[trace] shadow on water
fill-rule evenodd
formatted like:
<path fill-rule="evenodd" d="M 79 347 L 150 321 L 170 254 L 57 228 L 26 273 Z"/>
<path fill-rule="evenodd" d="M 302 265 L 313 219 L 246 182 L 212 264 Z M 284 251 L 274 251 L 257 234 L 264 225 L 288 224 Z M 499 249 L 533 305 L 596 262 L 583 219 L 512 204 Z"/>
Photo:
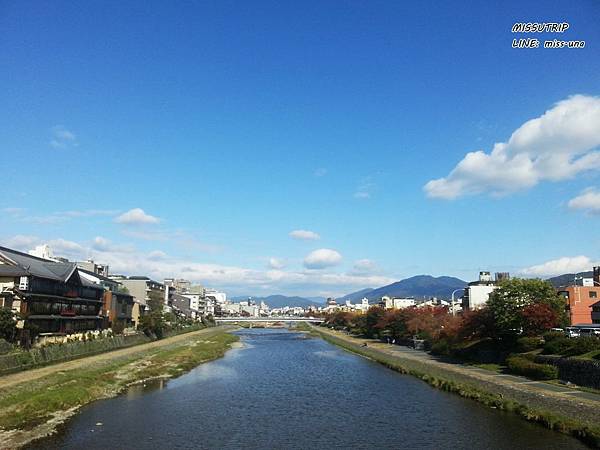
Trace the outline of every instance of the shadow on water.
<path fill-rule="evenodd" d="M 56 435 L 33 444 L 29 448 L 94 449 L 116 448 L 157 449 L 167 448 L 184 449 L 265 449 L 348 448 L 353 449 L 446 448 L 469 449 L 489 448 L 500 449 L 557 449 L 585 447 L 574 439 L 526 422 L 513 415 L 488 408 L 475 402 L 435 389 L 412 377 L 403 375 L 302 333 L 278 329 L 246 329 L 238 332 L 244 347 L 229 351 L 223 358 L 201 365 L 181 377 L 168 381 L 159 380 L 134 386 L 124 395 L 87 406 Z"/>

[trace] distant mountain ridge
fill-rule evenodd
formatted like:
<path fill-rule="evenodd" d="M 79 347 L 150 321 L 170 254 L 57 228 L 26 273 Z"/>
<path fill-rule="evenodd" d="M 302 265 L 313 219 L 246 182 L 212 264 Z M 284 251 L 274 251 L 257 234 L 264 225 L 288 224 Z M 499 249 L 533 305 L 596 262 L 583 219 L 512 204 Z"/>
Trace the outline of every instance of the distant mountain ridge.
<path fill-rule="evenodd" d="M 564 274 L 546 279 L 555 287 L 565 286 L 573 283 L 575 279 L 580 277 L 587 278 L 592 278 L 594 272 L 590 271 L 585 272 L 573 273 Z"/>
<path fill-rule="evenodd" d="M 298 296 L 288 296 L 278 294 L 274 295 L 271 295 L 264 297 L 244 296 L 235 296 L 230 299 L 237 302 L 246 300 L 251 297 L 253 301 L 258 303 L 262 301 L 267 304 L 271 308 L 279 308 L 287 306 L 294 307 L 324 306 L 324 302 Z"/>
<path fill-rule="evenodd" d="M 368 290 L 363 294 L 370 300 L 375 300 L 379 299 L 383 296 L 400 297 L 413 297 L 420 298 L 427 297 L 450 298 L 453 290 L 464 288 L 468 283 L 458 278 L 446 276 L 434 277 L 430 275 L 418 275 L 375 289 Z M 359 294 L 361 291 L 357 292 L 349 295 Z"/>
<path fill-rule="evenodd" d="M 346 295 L 335 300 L 339 303 L 345 303 L 346 301 L 350 301 L 353 303 L 357 302 L 361 300 L 370 293 L 375 289 L 372 288 L 366 288 Z"/>

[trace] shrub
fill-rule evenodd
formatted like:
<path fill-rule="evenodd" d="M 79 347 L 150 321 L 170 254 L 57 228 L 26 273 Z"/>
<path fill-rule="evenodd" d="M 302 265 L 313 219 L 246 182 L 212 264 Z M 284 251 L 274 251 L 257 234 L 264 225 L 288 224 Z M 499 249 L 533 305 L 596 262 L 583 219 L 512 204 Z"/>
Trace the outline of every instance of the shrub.
<path fill-rule="evenodd" d="M 565 337 L 565 333 L 558 331 L 549 331 L 543 334 L 543 338 L 545 343 L 548 343 L 554 340 Z"/>
<path fill-rule="evenodd" d="M 437 355 L 443 355 L 447 356 L 450 355 L 451 351 L 451 347 L 448 341 L 444 339 L 443 339 L 436 342 L 432 345 L 431 346 L 431 353 Z"/>
<path fill-rule="evenodd" d="M 510 371 L 516 374 L 523 375 L 530 378 L 538 380 L 549 380 L 558 378 L 559 374 L 558 368 L 552 365 L 536 363 L 520 356 L 512 356 L 505 360 Z"/>
<path fill-rule="evenodd" d="M 600 349 L 600 339 L 592 336 L 584 336 L 572 340 L 573 342 L 572 346 L 563 353 L 562 354 L 566 356 L 572 356 L 584 354 L 592 351 Z"/>
<path fill-rule="evenodd" d="M 563 354 L 571 348 L 574 344 L 574 339 L 570 339 L 566 337 L 557 338 L 552 340 L 544 345 L 543 354 Z"/>
<path fill-rule="evenodd" d="M 517 351 L 524 353 L 532 351 L 538 348 L 541 344 L 541 340 L 536 337 L 522 337 L 517 340 Z"/>
<path fill-rule="evenodd" d="M 496 363 L 503 359 L 499 347 L 498 341 L 490 338 L 485 338 L 480 340 L 471 342 L 465 345 L 458 345 L 452 350 L 453 355 L 460 359 L 478 362 L 481 363 Z"/>

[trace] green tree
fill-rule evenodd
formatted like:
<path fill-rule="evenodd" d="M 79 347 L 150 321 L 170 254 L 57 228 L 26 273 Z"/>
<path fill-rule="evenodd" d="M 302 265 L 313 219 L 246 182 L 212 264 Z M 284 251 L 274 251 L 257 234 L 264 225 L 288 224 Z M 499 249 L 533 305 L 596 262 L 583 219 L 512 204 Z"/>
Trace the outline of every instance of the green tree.
<path fill-rule="evenodd" d="M 14 313 L 10 309 L 6 308 L 0 308 L 0 337 L 7 341 L 12 342 L 16 335 L 16 321 Z"/>
<path fill-rule="evenodd" d="M 163 337 L 167 325 L 164 312 L 164 299 L 160 293 L 151 291 L 149 294 L 148 307 L 149 305 L 149 311 L 145 312 L 140 318 L 139 328 L 145 333 L 149 335 L 153 334 L 159 339 Z"/>
<path fill-rule="evenodd" d="M 373 306 L 367 311 L 364 323 L 365 331 L 365 335 L 370 338 L 377 337 L 379 331 L 380 331 L 377 327 L 378 324 L 383 317 L 385 313 L 384 308 L 377 306 Z"/>
<path fill-rule="evenodd" d="M 497 332 L 500 336 L 515 335 L 520 333 L 527 324 L 526 316 L 522 312 L 531 305 L 546 305 L 555 314 L 560 324 L 564 323 L 566 319 L 564 299 L 559 296 L 551 283 L 538 279 L 523 279 L 515 278 L 503 282 L 489 295 L 488 307 L 492 314 Z"/>

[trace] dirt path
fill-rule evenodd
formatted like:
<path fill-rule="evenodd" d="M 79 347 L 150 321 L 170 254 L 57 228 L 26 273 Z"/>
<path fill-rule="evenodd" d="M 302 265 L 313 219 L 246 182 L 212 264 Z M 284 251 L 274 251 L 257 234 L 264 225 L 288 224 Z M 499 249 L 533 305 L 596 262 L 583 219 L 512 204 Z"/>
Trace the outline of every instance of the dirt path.
<path fill-rule="evenodd" d="M 111 351 L 92 356 L 81 358 L 71 361 L 60 363 L 7 375 L 0 377 L 0 388 L 4 388 L 38 379 L 45 376 L 59 372 L 75 369 L 87 366 L 101 364 L 118 358 L 132 356 L 145 353 L 152 350 L 179 343 L 201 335 L 209 336 L 229 330 L 235 329 L 235 327 L 229 326 L 220 326 L 182 334 L 144 344 Z"/>

